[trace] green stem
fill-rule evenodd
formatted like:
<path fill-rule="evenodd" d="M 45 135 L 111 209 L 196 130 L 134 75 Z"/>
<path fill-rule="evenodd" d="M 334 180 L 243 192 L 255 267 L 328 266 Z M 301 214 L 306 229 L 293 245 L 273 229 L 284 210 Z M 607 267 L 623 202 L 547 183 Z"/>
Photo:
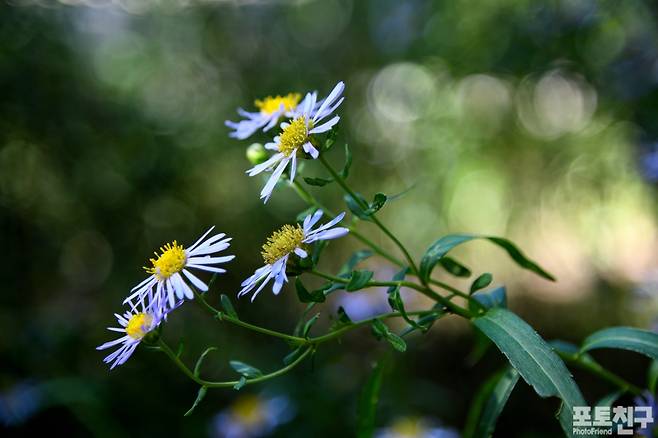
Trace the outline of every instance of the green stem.
<path fill-rule="evenodd" d="M 256 332 L 285 340 L 297 344 L 307 344 L 307 339 L 268 329 L 254 325 L 233 317 L 221 311 L 208 303 L 201 293 L 194 291 L 195 296 L 197 301 L 211 313 L 215 315 L 219 320 L 228 322 L 233 324 Z"/>
<path fill-rule="evenodd" d="M 368 325 L 378 319 L 388 319 L 404 316 L 399 312 L 393 312 L 380 315 L 363 320 L 351 323 L 351 324 L 321 336 L 309 338 L 309 342 L 315 345 L 329 341 L 341 336 L 344 333 L 366 325 Z M 414 311 L 406 312 L 406 316 L 425 316 L 434 312 L 431 310 L 424 310 L 422 311 Z"/>
<path fill-rule="evenodd" d="M 370 247 L 373 251 L 397 266 L 403 267 L 404 263 L 373 242 L 357 230 L 355 226 L 351 225 L 345 225 L 350 231 L 351 235 Z M 296 180 L 289 185 L 291 185 L 297 194 L 308 204 L 323 210 L 332 220 L 335 215 L 327 208 L 323 205 Z M 450 285 L 434 279 L 428 279 L 430 283 L 463 298 L 470 299 L 470 295 L 455 288 Z M 417 272 L 412 272 L 412 275 L 417 275 Z"/>
<path fill-rule="evenodd" d="M 401 281 L 370 281 L 363 286 L 363 288 L 387 286 L 387 287 L 396 286 L 412 288 L 418 291 L 439 303 L 454 313 L 468 319 L 473 316 L 470 311 L 459 306 L 425 286 L 419 285 L 413 282 Z M 309 273 L 337 283 L 347 284 L 350 280 L 348 279 L 328 274 L 315 270 L 309 271 Z"/>
<path fill-rule="evenodd" d="M 193 373 L 176 355 L 164 341 L 161 339 L 157 342 L 160 348 L 185 375 L 198 384 L 210 388 L 233 387 L 241 382 L 239 380 L 214 382 L 202 379 Z M 294 368 L 306 358 L 314 349 L 312 346 L 304 351 L 301 355 L 288 365 L 271 373 L 254 378 L 246 379 L 245 384 L 251 384 L 266 381 L 280 376 L 288 372 Z"/>
<path fill-rule="evenodd" d="M 354 225 L 344 224 L 350 231 L 350 235 L 351 235 L 361 241 L 372 249 L 376 253 L 393 263 L 399 266 L 403 266 L 403 262 L 390 254 L 359 232 Z M 296 180 L 290 184 L 291 186 L 300 197 L 308 204 L 316 207 L 320 209 L 332 219 L 336 216 L 332 211 L 322 204 Z"/>
<path fill-rule="evenodd" d="M 404 255 L 414 275 L 420 278 L 423 283 L 426 283 L 419 274 L 419 271 L 413 259 L 406 248 L 388 228 L 382 224 L 376 216 L 373 213 L 370 218 L 398 247 Z M 319 159 L 338 184 L 342 187 L 344 191 L 354 199 L 359 205 L 364 210 L 368 209 L 368 205 L 364 202 L 351 189 L 344 180 L 333 168 L 326 160 L 323 155 L 320 155 Z"/>
<path fill-rule="evenodd" d="M 592 360 L 583 360 L 580 355 L 561 352 L 557 352 L 562 359 L 582 369 L 587 371 L 612 384 L 618 387 L 623 391 L 632 393 L 634 395 L 641 395 L 642 389 L 625 380 L 625 379 L 606 369 L 598 363 Z"/>

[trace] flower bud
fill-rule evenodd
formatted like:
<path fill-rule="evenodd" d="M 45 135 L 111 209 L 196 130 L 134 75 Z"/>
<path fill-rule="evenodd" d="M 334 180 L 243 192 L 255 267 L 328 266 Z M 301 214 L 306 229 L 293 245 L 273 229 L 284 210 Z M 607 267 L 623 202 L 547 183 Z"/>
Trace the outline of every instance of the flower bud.
<path fill-rule="evenodd" d="M 259 143 L 252 143 L 247 149 L 246 153 L 246 157 L 252 165 L 257 165 L 262 163 L 266 161 L 269 157 L 266 149 Z"/>

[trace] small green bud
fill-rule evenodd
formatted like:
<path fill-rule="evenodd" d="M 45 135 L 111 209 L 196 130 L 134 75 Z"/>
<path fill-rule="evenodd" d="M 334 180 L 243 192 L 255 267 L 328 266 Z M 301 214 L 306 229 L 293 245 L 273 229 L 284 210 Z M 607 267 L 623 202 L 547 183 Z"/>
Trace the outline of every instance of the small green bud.
<path fill-rule="evenodd" d="M 268 154 L 266 149 L 259 143 L 252 143 L 247 149 L 246 153 L 246 157 L 251 164 L 256 165 L 260 164 L 264 162 L 269 158 L 269 154 Z"/>

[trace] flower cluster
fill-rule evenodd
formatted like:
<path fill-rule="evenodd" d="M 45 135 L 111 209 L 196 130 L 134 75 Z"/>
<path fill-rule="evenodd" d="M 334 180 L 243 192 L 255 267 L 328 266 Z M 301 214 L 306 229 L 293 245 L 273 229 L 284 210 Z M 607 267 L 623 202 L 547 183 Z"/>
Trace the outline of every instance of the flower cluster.
<path fill-rule="evenodd" d="M 144 268 L 149 276 L 133 288 L 123 302 L 127 309 L 122 315 L 115 314 L 120 327 L 107 328 L 122 335 L 118 338 L 99 346 L 98 351 L 119 346 L 103 360 L 113 368 L 126 362 L 140 343 L 158 329 L 170 313 L 197 294 L 209 291 L 208 283 L 197 276 L 201 272 L 221 275 L 227 271 L 219 266 L 234 259 L 234 255 L 220 255 L 230 247 L 231 239 L 223 233 L 211 234 L 215 227 L 211 227 L 192 246 L 186 247 L 175 240 L 162 246 Z M 337 124 L 340 118 L 336 116 L 329 118 L 343 102 L 344 82 L 339 82 L 325 99 L 319 100 L 316 92 L 308 92 L 302 100 L 301 94 L 293 93 L 254 101 L 260 112 L 237 111 L 244 119 L 238 122 L 226 121 L 231 130 L 230 137 L 245 139 L 260 129 L 267 131 L 272 128 L 284 117 L 289 120 L 280 124 L 282 132 L 264 147 L 276 153 L 247 171 L 249 177 L 267 171 L 272 173 L 261 193 L 261 199 L 268 200 L 275 185 L 285 170 L 290 166 L 289 175 L 291 182 L 295 177 L 298 159 L 316 159 L 321 153 L 314 144 L 314 135 L 327 132 Z M 307 258 L 310 246 L 316 241 L 336 239 L 348 233 L 348 228 L 337 226 L 344 216 L 344 212 L 332 218 L 329 222 L 314 228 L 324 213 L 320 209 L 306 216 L 302 224 L 288 224 L 272 234 L 263 246 L 262 254 L 265 264 L 242 283 L 238 296 L 242 296 L 256 289 L 251 300 L 273 279 L 272 291 L 277 296 L 288 279 L 286 270 L 290 262 Z"/>

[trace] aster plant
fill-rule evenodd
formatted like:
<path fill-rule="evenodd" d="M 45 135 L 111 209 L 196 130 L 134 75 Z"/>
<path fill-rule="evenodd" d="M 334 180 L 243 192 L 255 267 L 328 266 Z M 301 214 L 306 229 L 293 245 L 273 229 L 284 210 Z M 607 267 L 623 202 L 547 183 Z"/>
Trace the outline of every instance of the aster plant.
<path fill-rule="evenodd" d="M 114 368 L 125 363 L 142 342 L 165 354 L 200 390 L 188 414 L 192 413 L 210 388 L 240 388 L 280 377 L 311 357 L 324 344 L 368 326 L 374 335 L 402 354 L 412 333 L 425 334 L 437 320 L 452 315 L 469 321 L 486 345 L 496 346 L 507 359 L 506 366 L 486 381 L 473 401 L 463 435 L 469 437 L 491 436 L 497 419 L 516 386 L 523 380 L 542 398 L 557 398 L 561 404 L 556 416 L 566 436 L 575 436 L 574 413 L 578 407 L 589 406 L 568 369 L 575 366 L 607 382 L 614 391 L 607 399 L 610 404 L 623 394 L 653 399 L 658 373 L 657 361 L 650 367 L 649 393 L 596 362 L 589 352 L 602 348 L 623 349 L 658 360 L 658 334 L 630 327 L 613 327 L 596 332 L 577 345 L 557 340 L 548 343 L 527 323 L 507 307 L 506 288 L 491 286 L 493 276 L 487 272 L 473 279 L 467 292 L 432 276 L 436 268 L 463 280 L 471 277 L 471 270 L 448 253 L 456 247 L 478 239 L 498 246 L 514 263 L 550 282 L 555 278 L 523 253 L 514 243 L 503 237 L 469 234 L 452 234 L 437 238 L 419 259 L 414 258 L 394 231 L 384 224 L 378 214 L 392 199 L 378 192 L 369 200 L 348 183 L 352 160 L 350 149 L 345 144 L 345 164 L 339 171 L 327 160 L 337 142 L 336 127 L 340 120 L 339 109 L 344 99 L 345 85 L 341 81 L 322 99 L 315 91 L 304 94 L 294 92 L 254 101 L 258 111 L 237 110 L 242 120 L 226 122 L 232 138 L 243 140 L 256 135 L 273 135 L 270 140 L 250 145 L 246 153 L 252 167 L 245 171 L 250 177 L 265 176 L 260 198 L 266 203 L 279 187 L 293 192 L 308 204 L 308 209 L 264 239 L 261 253 L 264 264 L 242 282 L 236 297 L 249 296 L 252 302 L 266 287 L 278 296 L 293 276 L 296 297 L 308 306 L 291 334 L 277 331 L 240 319 L 228 295 L 211 296 L 210 283 L 226 270 L 222 266 L 234 258 L 227 254 L 231 239 L 210 229 L 188 248 L 174 241 L 162 247 L 146 265 L 147 277 L 127 294 L 124 313 L 115 315 L 120 327 L 108 328 L 121 336 L 100 346 L 99 350 L 117 347 L 104 361 Z M 288 343 L 292 348 L 282 367 L 265 374 L 256 367 L 237 361 L 230 362 L 238 377 L 224 381 L 207 380 L 200 375 L 200 368 L 212 347 L 203 352 L 192 369 L 171 349 L 160 332 L 171 314 L 192 298 L 218 320 Z M 335 317 L 336 322 L 325 334 L 311 335 L 317 316 L 308 317 L 311 308 L 322 307 L 327 297 L 338 289 L 356 293 L 377 287 L 387 289 L 390 311 L 354 322 L 342 308 Z M 344 238 L 356 239 L 367 248 L 354 253 L 336 274 L 321 268 L 322 253 L 328 242 Z M 364 437 L 376 434 L 376 403 L 359 404 L 357 435 Z M 378 257 L 398 270 L 391 278 L 376 278 L 372 271 L 357 268 L 368 257 Z M 333 210 L 322 204 L 311 189 L 335 188 L 343 192 L 345 206 Z M 400 293 L 401 287 L 424 296 L 434 303 L 424 310 L 408 311 Z M 361 399 L 375 401 L 382 377 L 383 366 L 376 364 Z M 363 235 L 361 227 L 375 227 L 398 251 L 393 254 Z M 324 168 L 325 176 L 303 175 L 302 161 L 316 161 Z M 320 278 L 323 285 L 309 290 L 304 284 L 306 277 Z M 401 319 L 406 327 L 394 331 L 386 322 L 391 319 Z M 389 435 L 380 429 L 379 437 Z"/>

